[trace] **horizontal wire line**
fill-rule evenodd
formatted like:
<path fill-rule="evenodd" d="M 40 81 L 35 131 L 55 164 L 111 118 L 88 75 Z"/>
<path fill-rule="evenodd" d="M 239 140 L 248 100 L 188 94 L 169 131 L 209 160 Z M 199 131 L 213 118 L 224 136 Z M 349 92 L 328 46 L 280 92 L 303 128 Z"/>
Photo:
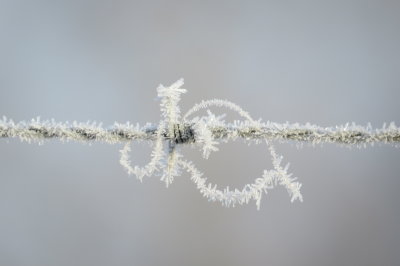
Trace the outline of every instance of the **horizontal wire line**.
<path fill-rule="evenodd" d="M 392 123 L 387 127 L 385 126 L 380 129 L 371 129 L 370 126 L 364 127 L 353 124 L 349 125 L 337 126 L 333 128 L 324 128 L 309 124 L 302 125 L 298 124 L 281 124 L 270 122 L 265 123 L 251 124 L 244 122 L 230 123 L 222 127 L 216 126 L 209 128 L 214 138 L 219 139 L 235 139 L 239 137 L 248 140 L 271 140 L 288 141 L 307 142 L 315 144 L 324 143 L 335 143 L 349 145 L 359 145 L 379 143 L 385 143 L 400 144 L 400 129 Z M 99 125 L 84 123 L 77 123 L 73 124 L 63 123 L 56 123 L 53 121 L 40 121 L 34 120 L 30 123 L 23 122 L 17 123 L 3 119 L 0 123 L 0 138 L 19 138 L 24 141 L 39 141 L 56 138 L 66 141 L 70 140 L 83 142 L 90 141 L 98 141 L 112 144 L 135 140 L 155 140 L 156 136 L 157 126 L 149 123 L 142 127 L 127 124 L 117 124 L 108 128 L 104 128 Z M 183 126 L 178 124 L 177 128 L 186 130 L 186 132 L 178 132 L 186 135 L 189 127 L 190 130 L 192 125 Z M 166 140 L 172 139 L 165 133 L 162 137 Z M 187 142 L 179 141 L 180 145 Z M 195 136 L 191 136 L 196 142 Z"/>

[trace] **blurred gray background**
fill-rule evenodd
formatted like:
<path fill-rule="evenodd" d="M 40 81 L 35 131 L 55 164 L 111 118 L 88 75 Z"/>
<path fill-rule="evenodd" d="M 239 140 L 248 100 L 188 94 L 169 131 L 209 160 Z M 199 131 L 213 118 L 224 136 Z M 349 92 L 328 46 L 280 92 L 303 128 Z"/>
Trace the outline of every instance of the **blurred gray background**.
<path fill-rule="evenodd" d="M 374 127 L 381 127 L 384 122 L 396 121 L 400 125 L 400 1 L 144 1 L 37 1 L 0 0 L 0 114 L 18 121 L 37 117 L 62 121 L 102 121 L 105 127 L 115 122 L 159 122 L 159 102 L 155 101 L 157 85 L 168 85 L 183 76 L 188 93 L 183 96 L 180 107 L 185 111 L 201 99 L 224 98 L 239 104 L 256 118 L 278 122 L 309 122 L 324 126 L 332 126 L 354 121 L 363 125 L 370 121 Z M 120 145 L 47 142 L 43 146 L 2 139 L 0 143 L 0 266 L 45 265 L 370 265 L 400 265 L 400 245 L 400 150 L 386 145 L 364 149 L 349 149 L 330 144 L 314 147 L 307 145 L 299 150 L 294 144 L 277 144 L 277 150 L 291 165 L 291 170 L 303 184 L 304 203 L 291 203 L 286 191 L 281 186 L 262 198 L 261 210 L 257 211 L 254 203 L 236 208 L 224 208 L 203 198 L 185 173 L 167 189 L 157 176 L 146 179 L 143 184 L 126 174 L 118 162 Z M 202 159 L 200 150 L 184 148 L 185 156 L 194 161 L 210 180 L 223 186 L 240 187 L 258 177 L 272 165 L 265 145 L 250 146 L 239 141 L 220 145 L 220 152 L 211 154 L 209 161 Z M 132 161 L 143 164 L 149 159 L 150 147 L 144 143 L 133 146 Z M 227 119 L 238 119 L 228 112 Z M 227 111 L 214 109 L 217 114 Z"/>

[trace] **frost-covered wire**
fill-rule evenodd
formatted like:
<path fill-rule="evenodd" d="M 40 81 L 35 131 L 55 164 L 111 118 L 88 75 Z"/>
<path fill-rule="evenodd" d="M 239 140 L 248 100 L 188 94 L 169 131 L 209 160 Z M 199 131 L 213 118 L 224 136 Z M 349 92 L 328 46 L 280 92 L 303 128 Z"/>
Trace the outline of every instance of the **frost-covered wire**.
<path fill-rule="evenodd" d="M 183 117 L 184 121 L 187 120 L 187 116 L 188 117 L 194 113 L 197 112 L 202 109 L 208 108 L 212 106 L 223 107 L 225 107 L 234 111 L 247 120 L 253 123 L 255 123 L 255 122 L 251 117 L 248 112 L 244 111 L 240 106 L 229 101 L 220 99 L 213 99 L 211 100 L 204 100 L 199 103 L 194 105 Z"/>
<path fill-rule="evenodd" d="M 216 201 L 220 202 L 227 207 L 233 206 L 240 204 L 249 203 L 250 199 L 256 202 L 257 209 L 260 209 L 261 200 L 263 193 L 267 194 L 268 190 L 272 189 L 279 184 L 285 187 L 291 197 L 292 202 L 295 200 L 303 201 L 303 198 L 300 192 L 301 184 L 295 180 L 297 179 L 287 172 L 289 165 L 288 163 L 283 169 L 281 163 L 283 157 L 277 155 L 273 146 L 269 143 L 269 148 L 271 155 L 274 169 L 270 170 L 265 170 L 261 178 L 257 178 L 253 183 L 245 185 L 242 189 L 235 189 L 231 190 L 229 186 L 222 190 L 217 189 L 217 184 L 207 183 L 207 178 L 203 177 L 203 175 L 195 166 L 193 162 L 182 160 L 178 162 L 185 170 L 191 174 L 191 180 L 196 184 L 197 188 L 204 197 L 208 198 L 209 201 Z"/>
<path fill-rule="evenodd" d="M 215 139 L 220 139 L 233 140 L 239 137 L 250 140 L 278 140 L 283 142 L 292 141 L 315 144 L 334 143 L 361 147 L 367 144 L 373 145 L 380 143 L 400 145 L 400 129 L 392 122 L 384 125 L 380 128 L 373 129 L 371 125 L 364 126 L 350 123 L 333 127 L 324 127 L 313 125 L 309 123 L 305 124 L 293 123 L 258 122 L 257 127 L 247 121 L 235 121 L 232 123 L 225 123 L 224 126 L 207 124 L 207 127 L 211 132 Z M 56 138 L 65 141 L 91 142 L 96 141 L 112 144 L 135 140 L 155 140 L 158 126 L 150 123 L 141 126 L 137 124 L 133 125 L 128 122 L 124 124 L 116 123 L 112 126 L 105 128 L 100 124 L 93 122 L 80 123 L 76 122 L 69 123 L 69 122 L 62 123 L 51 120 L 42 121 L 39 117 L 27 122 L 23 121 L 16 123 L 12 120 L 4 117 L 0 121 L 0 138 L 18 138 L 22 141 L 33 142 L 42 142 L 47 139 Z M 182 124 L 174 125 L 175 129 L 172 138 L 176 137 L 182 130 L 186 130 L 187 134 L 194 133 L 193 128 L 197 125 Z M 172 139 L 166 132 L 161 135 L 166 140 Z M 182 144 L 194 140 L 190 137 L 178 143 Z"/>
<path fill-rule="evenodd" d="M 88 142 L 99 141 L 112 144 L 119 143 L 125 143 L 120 152 L 120 163 L 126 170 L 128 174 L 134 174 L 141 182 L 145 176 L 151 176 L 158 172 L 163 182 L 168 186 L 172 184 L 176 176 L 180 176 L 184 170 L 189 173 L 192 180 L 202 195 L 212 201 L 217 201 L 228 207 L 247 203 L 251 200 L 255 201 L 259 210 L 262 196 L 277 185 L 284 186 L 288 192 L 292 202 L 296 200 L 302 201 L 301 184 L 288 171 L 289 163 L 285 167 L 281 167 L 282 157 L 277 154 L 271 141 L 276 140 L 281 142 L 294 141 L 314 144 L 325 143 L 336 143 L 348 146 L 364 147 L 368 144 L 387 143 L 399 146 L 400 142 L 400 128 L 393 123 L 376 130 L 369 124 L 365 127 L 353 123 L 334 127 L 321 127 L 307 123 L 306 125 L 256 121 L 244 110 L 239 106 L 229 101 L 216 99 L 204 101 L 194 105 L 181 119 L 179 104 L 182 94 L 188 92 L 182 88 L 184 83 L 182 78 L 168 87 L 160 85 L 157 89 L 161 110 L 161 119 L 158 125 L 148 123 L 143 126 L 127 123 L 123 124 L 117 123 L 107 129 L 94 122 L 80 123 L 76 122 L 68 123 L 60 123 L 53 120 L 43 121 L 39 118 L 33 119 L 29 122 L 23 122 L 16 123 L 5 117 L 0 121 L 0 138 L 18 138 L 23 141 L 43 143 L 46 139 L 56 138 L 66 141 L 73 141 Z M 245 185 L 242 189 L 218 189 L 216 184 L 207 183 L 207 178 L 195 167 L 194 163 L 184 159 L 180 150 L 183 144 L 195 146 L 201 148 L 203 157 L 208 159 L 211 153 L 219 150 L 218 145 L 221 141 L 235 140 L 239 138 L 257 143 L 266 142 L 272 160 L 273 170 L 264 170 L 263 175 L 250 184 Z M 132 141 L 149 140 L 153 145 L 150 162 L 143 166 L 132 166 L 130 155 Z M 216 115 L 207 109 L 216 106 L 228 108 L 239 114 L 245 120 L 237 120 L 229 123 L 224 120 L 225 115 Z M 202 109 L 207 110 L 207 115 L 188 118 Z M 166 149 L 164 143 L 168 144 Z"/>

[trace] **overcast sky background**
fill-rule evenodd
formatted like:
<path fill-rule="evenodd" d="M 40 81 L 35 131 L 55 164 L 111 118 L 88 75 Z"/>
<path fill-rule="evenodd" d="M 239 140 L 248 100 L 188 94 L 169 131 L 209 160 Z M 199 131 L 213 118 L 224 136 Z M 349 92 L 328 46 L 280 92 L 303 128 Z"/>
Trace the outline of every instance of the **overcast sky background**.
<path fill-rule="evenodd" d="M 168 85 L 183 76 L 188 93 L 182 97 L 181 107 L 184 111 L 203 99 L 224 98 L 239 104 L 254 117 L 277 122 L 309 122 L 324 126 L 333 126 L 353 121 L 364 126 L 370 121 L 375 128 L 393 120 L 400 125 L 400 1 L 340 1 L 80 1 L 0 0 L 0 114 L 18 121 L 37 117 L 62 121 L 102 121 L 104 126 L 117 122 L 157 123 L 160 119 L 159 102 L 155 101 L 157 85 Z M 210 203 L 200 195 L 186 174 L 178 178 L 167 190 L 155 175 L 142 183 L 127 175 L 119 163 L 119 145 L 48 142 L 41 146 L 13 140 L 0 140 L 0 265 L 14 266 L 79 265 L 283 265 L 364 265 L 398 265 L 400 240 L 400 149 L 386 145 L 351 150 L 333 144 L 298 149 L 294 144 L 277 144 L 277 150 L 291 166 L 291 170 L 303 184 L 304 203 L 291 203 L 285 189 L 277 188 L 263 198 L 259 212 L 254 203 L 233 209 Z M 185 156 L 194 161 L 210 180 L 221 186 L 240 187 L 262 175 L 263 169 L 272 168 L 266 146 L 251 146 L 238 142 L 225 144 L 206 161 L 199 150 L 184 149 Z M 144 143 L 133 146 L 132 161 L 143 164 L 149 159 L 150 147 Z M 228 112 L 227 120 L 239 118 Z M 214 109 L 217 114 L 227 111 Z"/>

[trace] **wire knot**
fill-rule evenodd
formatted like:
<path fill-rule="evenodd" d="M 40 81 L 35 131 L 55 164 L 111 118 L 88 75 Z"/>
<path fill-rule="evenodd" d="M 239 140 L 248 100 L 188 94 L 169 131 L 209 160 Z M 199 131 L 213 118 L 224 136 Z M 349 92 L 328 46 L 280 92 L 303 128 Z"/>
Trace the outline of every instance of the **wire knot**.
<path fill-rule="evenodd" d="M 264 170 L 263 177 L 255 179 L 254 183 L 245 185 L 241 190 L 237 189 L 231 190 L 227 187 L 220 191 L 217 186 L 207 182 L 207 178 L 202 177 L 202 173 L 195 167 L 193 163 L 184 159 L 177 144 L 185 144 L 196 145 L 202 149 L 204 158 L 208 159 L 211 153 L 219 150 L 217 146 L 219 142 L 214 137 L 211 128 L 226 128 L 226 123 L 223 119 L 225 114 L 217 116 L 207 109 L 207 115 L 190 119 L 188 117 L 202 109 L 213 106 L 230 108 L 244 118 L 243 123 L 255 128 L 260 128 L 261 122 L 253 120 L 251 116 L 239 106 L 229 101 L 216 99 L 201 102 L 194 105 L 181 119 L 179 104 L 181 93 L 187 93 L 186 89 L 182 88 L 184 81 L 180 79 L 168 87 L 161 85 L 157 88 L 158 96 L 161 101 L 161 119 L 155 132 L 156 138 L 150 161 L 145 167 L 131 166 L 129 154 L 131 150 L 131 141 L 127 142 L 121 151 L 120 162 L 129 174 L 134 174 L 141 182 L 145 176 L 150 176 L 155 172 L 161 172 L 161 181 L 165 182 L 167 187 L 173 182 L 174 178 L 181 175 L 182 169 L 191 174 L 191 179 L 196 185 L 202 195 L 212 201 L 219 201 L 226 207 L 247 203 L 252 199 L 256 201 L 257 208 L 260 209 L 261 195 L 278 184 L 284 186 L 291 197 L 292 202 L 297 199 L 302 201 L 302 196 L 300 192 L 301 184 L 287 172 L 289 166 L 281 167 L 282 157 L 277 155 L 273 146 L 266 141 L 271 155 L 274 168 L 273 170 Z M 168 141 L 168 148 L 164 150 L 164 140 Z"/>
<path fill-rule="evenodd" d="M 194 131 L 194 129 L 192 128 L 194 124 L 184 123 L 173 124 L 173 135 L 171 136 L 167 136 L 168 138 L 172 140 L 177 144 L 186 144 L 195 142 Z"/>

